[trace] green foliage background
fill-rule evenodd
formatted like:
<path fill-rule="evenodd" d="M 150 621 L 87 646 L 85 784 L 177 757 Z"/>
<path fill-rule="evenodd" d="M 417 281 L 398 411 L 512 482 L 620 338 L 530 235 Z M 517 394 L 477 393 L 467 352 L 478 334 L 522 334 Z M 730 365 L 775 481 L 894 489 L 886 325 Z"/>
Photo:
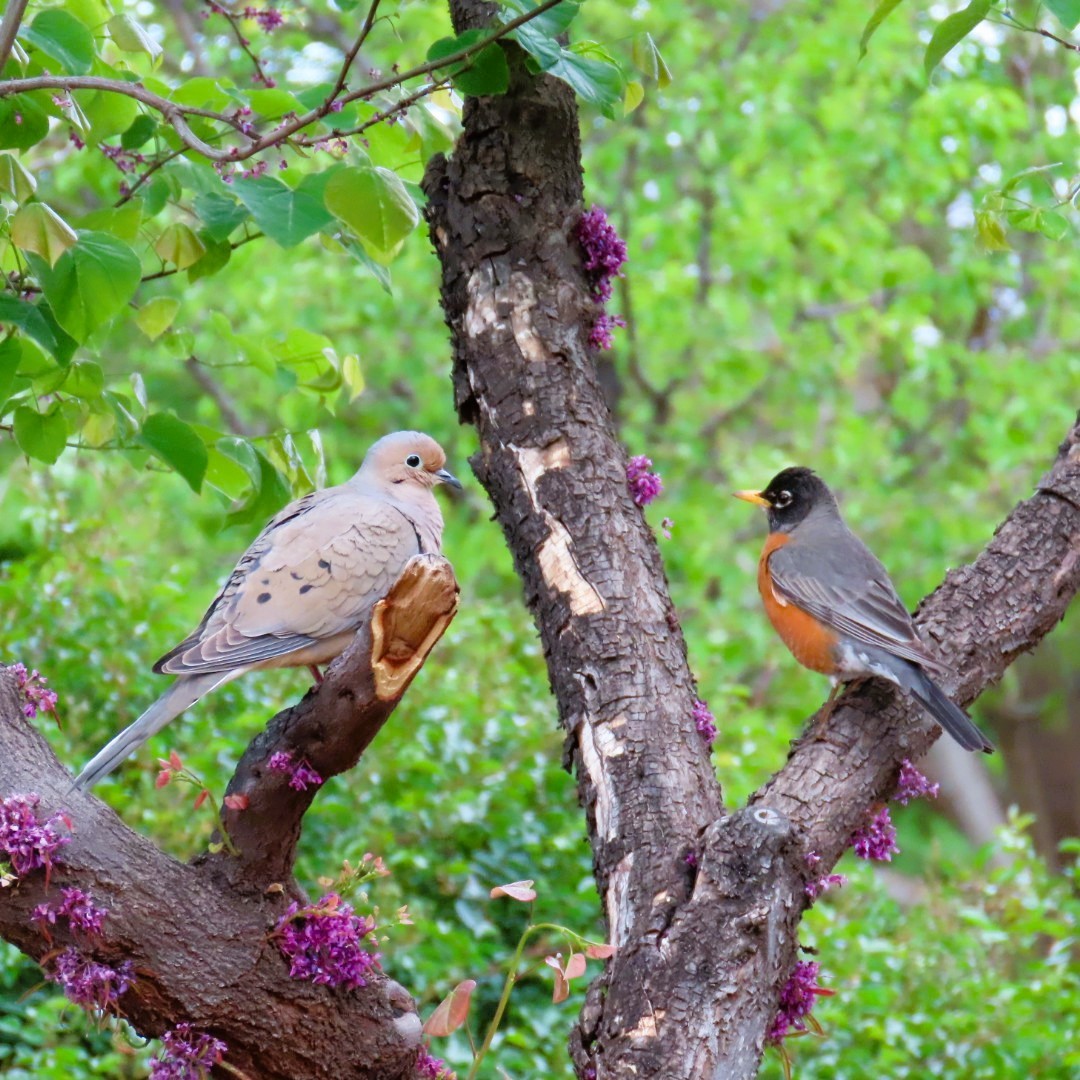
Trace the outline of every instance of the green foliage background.
<path fill-rule="evenodd" d="M 758 609 L 753 576 L 762 524 L 726 492 L 764 482 L 783 464 L 812 463 L 843 496 L 846 513 L 887 564 L 909 604 L 979 550 L 1011 505 L 1029 493 L 1073 417 L 1080 384 L 1080 284 L 1075 213 L 1065 200 L 1080 151 L 1072 63 L 1064 50 L 989 22 L 948 56 L 928 87 L 919 50 L 941 19 L 915 6 L 894 12 L 857 63 L 866 6 L 846 0 L 721 11 L 717 5 L 588 0 L 573 37 L 603 43 L 636 110 L 582 107 L 587 200 L 606 206 L 632 254 L 613 307 L 629 321 L 608 356 L 626 448 L 651 455 L 666 484 L 649 520 L 674 519 L 671 539 L 659 539 L 701 689 L 720 722 L 715 757 L 728 800 L 739 802 L 783 762 L 787 743 L 825 688 L 778 649 Z M 436 261 L 420 229 L 380 262 L 336 221 L 286 249 L 265 237 L 235 248 L 226 264 L 149 280 L 79 344 L 74 375 L 23 334 L 15 361 L 0 435 L 0 658 L 41 669 L 61 695 L 62 729 L 43 724 L 61 757 L 75 768 L 161 690 L 149 665 L 196 623 L 217 584 L 275 504 L 319 478 L 343 481 L 379 434 L 412 425 L 433 433 L 465 480 L 475 435 L 454 419 Z M 383 735 L 355 773 L 326 785 L 306 823 L 300 873 L 311 884 L 367 851 L 381 852 L 394 873 L 371 890 L 383 913 L 408 903 L 416 925 L 387 930 L 386 967 L 430 1008 L 460 978 L 478 979 L 477 1017 L 490 1013 L 524 913 L 486 895 L 494 883 L 535 878 L 538 916 L 600 934 L 590 857 L 535 634 L 483 491 L 468 481 L 465 495 L 446 506 L 446 548 L 463 586 L 462 611 Z M 1020 818 L 1004 839 L 1014 862 L 1001 869 L 925 805 L 898 812 L 902 854 L 889 869 L 919 886 L 912 904 L 874 866 L 844 866 L 850 884 L 820 901 L 803 932 L 836 994 L 816 1010 L 827 1035 L 790 1046 L 798 1077 L 1071 1077 L 1080 1072 L 1076 881 L 1052 877 L 1026 842 Z M 117 141 L 139 110 L 103 104 L 89 148 L 76 152 L 57 107 L 49 136 L 18 155 L 44 201 L 69 223 L 122 238 L 150 274 L 187 257 L 162 237 L 176 224 L 204 231 L 236 191 L 203 163 L 176 160 L 135 200 L 140 212 L 111 213 L 123 177 L 93 144 Z M 100 789 L 126 820 L 184 859 L 206 842 L 211 822 L 191 816 L 184 789 L 154 790 L 155 756 L 172 747 L 217 790 L 266 716 L 307 689 L 303 673 L 275 673 L 234 682 L 194 709 Z M 0 945 L 0 1072 L 10 1077 L 142 1076 L 147 1055 L 36 986 L 38 969 Z M 581 995 L 556 1008 L 542 974 L 518 987 L 494 1059 L 512 1077 L 571 1076 L 563 1039 Z M 415 199 L 426 155 L 450 145 L 451 114 L 377 128 L 345 158 L 288 156 L 287 184 L 366 162 L 395 171 Z M 393 8 L 394 27 L 374 36 L 364 63 L 412 65 L 450 28 L 441 4 L 417 0 Z M 330 74 L 306 45 L 301 5 L 282 4 L 286 27 L 254 41 L 290 93 Z M 16 408 L 63 411 L 70 440 L 83 442 L 50 466 L 28 459 L 11 433 Z M 161 452 L 137 430 L 147 413 L 176 414 L 207 447 L 206 486 L 185 482 L 188 456 Z M 207 65 L 249 94 L 251 70 L 220 29 L 206 44 Z M 253 436 L 239 433 L 190 372 L 193 355 Z M 126 11 L 171 36 L 168 14 L 146 3 Z M 642 43 L 648 31 L 674 77 L 669 86 Z M 1047 647 L 1075 656 L 1076 632 L 1066 626 Z M 355 27 L 361 10 L 305 5 Z M 437 1050 L 460 1068 L 469 1058 L 460 1038 Z M 87 1 L 65 8 L 96 27 L 103 12 Z M 0 255 L 4 273 L 26 268 L 9 244 Z M 189 77 L 165 63 L 155 76 L 178 86 Z M 779 1058 L 768 1056 L 764 1076 L 781 1076 Z M 17 207 L 4 199 L 5 231 Z"/>

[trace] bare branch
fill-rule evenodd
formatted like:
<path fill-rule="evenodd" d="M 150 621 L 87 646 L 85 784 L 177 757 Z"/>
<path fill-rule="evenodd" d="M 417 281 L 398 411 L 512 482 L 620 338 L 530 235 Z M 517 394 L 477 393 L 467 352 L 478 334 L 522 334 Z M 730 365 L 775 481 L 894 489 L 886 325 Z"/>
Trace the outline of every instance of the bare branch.
<path fill-rule="evenodd" d="M 0 71 L 4 67 L 13 47 L 17 33 L 29 0 L 9 0 L 0 25 Z"/>

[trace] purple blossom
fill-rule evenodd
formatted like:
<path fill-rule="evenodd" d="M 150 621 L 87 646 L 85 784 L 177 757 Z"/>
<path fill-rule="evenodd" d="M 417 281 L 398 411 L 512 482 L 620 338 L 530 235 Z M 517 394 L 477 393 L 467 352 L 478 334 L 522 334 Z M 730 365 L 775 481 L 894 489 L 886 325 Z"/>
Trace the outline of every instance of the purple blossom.
<path fill-rule="evenodd" d="M 203 1032 L 197 1032 L 190 1023 L 181 1023 L 164 1034 L 162 1040 L 164 1044 L 162 1055 L 151 1063 L 150 1080 L 207 1080 L 214 1066 L 219 1063 L 228 1049 L 225 1043 Z"/>
<path fill-rule="evenodd" d="M 57 826 L 61 824 L 70 829 L 69 819 L 60 811 L 42 822 L 37 819 L 36 808 L 40 802 L 40 795 L 32 793 L 28 795 L 13 795 L 0 801 L 0 853 L 4 854 L 17 876 L 23 876 L 38 868 L 44 867 L 48 873 L 51 868 L 53 858 L 60 847 L 70 842 L 70 837 L 60 834 Z"/>
<path fill-rule="evenodd" d="M 643 507 L 656 499 L 663 492 L 663 485 L 660 475 L 651 471 L 653 463 L 647 456 L 641 455 L 631 458 L 627 464 L 626 473 L 628 486 L 633 500 L 637 506 Z"/>
<path fill-rule="evenodd" d="M 446 1066 L 445 1062 L 441 1059 L 434 1057 L 426 1047 L 421 1047 L 417 1058 L 416 1069 L 418 1076 L 427 1080 L 456 1080 L 456 1074 Z"/>
<path fill-rule="evenodd" d="M 138 166 L 145 162 L 145 156 L 136 152 L 127 150 L 122 147 L 109 145 L 103 143 L 98 146 L 102 154 L 110 160 L 124 174 L 135 172 Z"/>
<path fill-rule="evenodd" d="M 818 996 L 831 996 L 831 991 L 817 985 L 820 968 L 818 963 L 797 961 L 790 977 L 781 992 L 778 1010 L 766 1037 L 768 1043 L 780 1043 L 791 1031 L 802 1032 L 807 1029 L 806 1019 L 810 1014 Z"/>
<path fill-rule="evenodd" d="M 615 229 L 610 223 L 604 210 L 597 206 L 585 212 L 579 220 L 576 229 L 576 236 L 584 255 L 583 267 L 590 280 L 590 285 L 594 300 L 601 303 L 611 298 L 611 279 L 621 275 L 621 268 L 627 260 L 627 250 L 625 242 L 619 237 Z"/>
<path fill-rule="evenodd" d="M 81 150 L 85 148 L 85 141 L 79 136 L 75 130 L 69 130 L 69 140 L 75 148 L 77 150 Z"/>
<path fill-rule="evenodd" d="M 684 856 L 683 861 L 685 865 L 694 870 L 698 865 L 698 853 L 691 848 Z"/>
<path fill-rule="evenodd" d="M 342 111 L 344 107 L 344 103 L 339 100 L 334 100 L 329 107 L 329 111 L 332 113 L 338 113 Z"/>
<path fill-rule="evenodd" d="M 130 961 L 123 961 L 115 967 L 96 962 L 84 956 L 75 947 L 69 947 L 56 956 L 45 973 L 48 980 L 61 986 L 69 1000 L 89 1010 L 106 1011 L 113 1008 L 134 982 L 134 970 Z"/>
<path fill-rule="evenodd" d="M 699 699 L 695 699 L 692 708 L 692 714 L 697 730 L 708 747 L 711 748 L 715 740 L 717 733 L 715 718 L 708 707 L 707 703 Z"/>
<path fill-rule="evenodd" d="M 822 894 L 835 887 L 841 887 L 847 883 L 846 875 L 832 873 L 807 883 L 805 887 L 805 894 L 812 901 Z"/>
<path fill-rule="evenodd" d="M 290 751 L 277 751 L 269 758 L 268 767 L 272 770 L 290 773 L 289 786 L 298 791 L 305 791 L 310 786 L 319 786 L 324 782 L 322 777 L 311 767 L 305 757 L 294 763 Z"/>
<path fill-rule="evenodd" d="M 896 841 L 896 832 L 891 820 L 887 806 L 882 808 L 868 824 L 856 831 L 851 839 L 855 854 L 860 858 L 876 861 L 891 861 L 892 855 L 900 853 Z"/>
<path fill-rule="evenodd" d="M 350 989 L 366 985 L 364 974 L 378 963 L 378 954 L 366 948 L 366 940 L 374 935 L 375 925 L 373 918 L 356 916 L 351 906 L 334 893 L 327 893 L 318 903 L 301 908 L 297 902 L 292 903 L 276 925 L 274 933 L 279 949 L 290 964 L 290 977 Z"/>
<path fill-rule="evenodd" d="M 54 712 L 58 701 L 57 694 L 46 686 L 47 679 L 35 669 L 28 672 L 24 664 L 17 662 L 9 668 L 16 676 L 20 692 L 25 700 L 23 708 L 24 715 L 30 719 L 35 718 L 38 712 Z"/>
<path fill-rule="evenodd" d="M 57 925 L 59 920 L 66 920 L 72 933 L 85 935 L 89 937 L 100 935 L 109 910 L 94 905 L 91 897 L 80 889 L 74 887 L 62 889 L 63 899 L 61 903 L 50 902 L 38 905 L 32 913 L 31 921 L 38 924 L 41 929 L 47 931 L 47 927 Z"/>
<path fill-rule="evenodd" d="M 922 797 L 937 798 L 939 791 L 939 785 L 931 782 L 907 759 L 903 759 L 899 773 L 897 789 L 893 797 L 897 801 L 906 806 L 913 799 Z"/>
<path fill-rule="evenodd" d="M 271 32 L 283 24 L 284 19 L 280 11 L 274 8 L 259 9 L 249 6 L 244 8 L 242 14 L 245 18 L 254 19 L 264 32 Z"/>
<path fill-rule="evenodd" d="M 669 516 L 662 519 L 661 526 L 662 535 L 667 539 L 671 539 L 674 522 Z"/>
<path fill-rule="evenodd" d="M 625 327 L 625 320 L 618 316 L 613 316 L 602 310 L 595 318 L 587 340 L 590 348 L 599 351 L 610 349 L 614 342 L 612 331 L 616 327 Z"/>

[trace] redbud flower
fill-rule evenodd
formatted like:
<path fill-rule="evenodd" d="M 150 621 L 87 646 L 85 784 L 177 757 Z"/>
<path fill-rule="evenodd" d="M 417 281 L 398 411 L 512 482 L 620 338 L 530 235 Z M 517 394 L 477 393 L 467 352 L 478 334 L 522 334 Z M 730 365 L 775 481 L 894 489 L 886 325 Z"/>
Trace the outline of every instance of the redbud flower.
<path fill-rule="evenodd" d="M 56 956 L 45 973 L 47 980 L 59 984 L 69 1000 L 89 1010 L 104 1012 L 113 1009 L 118 1001 L 134 982 L 134 970 L 130 961 L 123 961 L 114 967 L 85 958 L 75 947 L 69 947 Z"/>
<path fill-rule="evenodd" d="M 799 961 L 781 992 L 778 1011 L 766 1036 L 766 1042 L 779 1043 L 792 1031 L 802 1032 L 807 1029 L 806 1018 L 811 1012 L 818 996 L 831 996 L 833 992 L 816 984 L 821 966 L 816 963 Z"/>
<path fill-rule="evenodd" d="M 100 935 L 108 913 L 107 909 L 95 905 L 88 894 L 76 887 L 62 889 L 63 900 L 58 904 L 54 901 L 37 905 L 31 916 L 31 921 L 39 925 L 42 930 L 47 932 L 48 927 L 57 925 L 60 920 L 66 920 L 72 933 L 85 935 L 89 937 Z"/>
<path fill-rule="evenodd" d="M 37 818 L 36 809 L 40 802 L 40 795 L 33 793 L 27 795 L 13 795 L 0 801 L 0 852 L 5 855 L 16 875 L 23 876 L 38 868 L 45 867 L 47 872 L 58 849 L 70 842 L 70 837 L 62 835 L 57 831 L 60 824 L 70 828 L 66 816 L 57 812 L 41 823 Z"/>
<path fill-rule="evenodd" d="M 900 853 L 896 841 L 896 832 L 891 820 L 887 806 L 882 808 L 868 824 L 856 831 L 852 838 L 852 844 L 856 855 L 861 858 L 876 861 L 891 861 L 892 855 Z"/>
<path fill-rule="evenodd" d="M 165 1033 L 162 1040 L 164 1045 L 161 1055 L 151 1063 L 150 1080 L 208 1080 L 215 1065 L 219 1064 L 228 1047 L 225 1043 L 203 1032 L 197 1032 L 190 1023 L 182 1023 Z"/>
<path fill-rule="evenodd" d="M 696 728 L 708 747 L 711 748 L 715 740 L 717 733 L 715 718 L 704 701 L 697 699 L 693 702 L 692 713 Z"/>
<path fill-rule="evenodd" d="M 898 784 L 894 799 L 904 805 L 913 799 L 921 797 L 936 798 L 939 792 L 939 785 L 930 782 L 908 759 L 903 759 L 898 779 Z"/>
<path fill-rule="evenodd" d="M 441 1059 L 434 1057 L 426 1047 L 421 1047 L 416 1064 L 417 1075 L 425 1080 L 456 1080 L 456 1074 L 446 1066 L 445 1062 Z"/>
<path fill-rule="evenodd" d="M 626 467 L 627 483 L 634 502 L 640 507 L 647 505 L 657 498 L 663 492 L 663 485 L 660 475 L 651 471 L 653 463 L 649 458 L 643 455 L 631 457 Z"/>
<path fill-rule="evenodd" d="M 292 903 L 278 922 L 273 935 L 282 954 L 289 961 L 291 978 L 350 989 L 366 985 L 365 973 L 377 964 L 378 954 L 367 949 L 366 943 L 375 933 L 374 919 L 355 915 L 351 906 L 334 893 L 327 893 L 318 903 L 301 908 L 297 902 Z"/>

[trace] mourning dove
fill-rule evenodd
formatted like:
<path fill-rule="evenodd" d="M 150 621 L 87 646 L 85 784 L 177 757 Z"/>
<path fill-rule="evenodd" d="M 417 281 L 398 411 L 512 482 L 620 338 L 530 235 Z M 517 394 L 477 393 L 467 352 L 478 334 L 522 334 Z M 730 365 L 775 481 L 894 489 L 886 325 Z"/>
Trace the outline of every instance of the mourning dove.
<path fill-rule="evenodd" d="M 128 755 L 206 693 L 248 671 L 275 667 L 318 666 L 340 655 L 399 576 L 408 560 L 419 553 L 440 553 L 443 521 L 432 487 L 443 482 L 460 489 L 460 482 L 445 469 L 445 453 L 429 435 L 405 430 L 381 438 L 369 450 L 356 474 L 346 483 L 312 493 L 286 506 L 271 520 L 247 550 L 194 632 L 157 662 L 153 671 L 180 676 L 154 704 L 99 752 L 76 778 L 76 787 L 88 788 L 116 768 Z"/>

